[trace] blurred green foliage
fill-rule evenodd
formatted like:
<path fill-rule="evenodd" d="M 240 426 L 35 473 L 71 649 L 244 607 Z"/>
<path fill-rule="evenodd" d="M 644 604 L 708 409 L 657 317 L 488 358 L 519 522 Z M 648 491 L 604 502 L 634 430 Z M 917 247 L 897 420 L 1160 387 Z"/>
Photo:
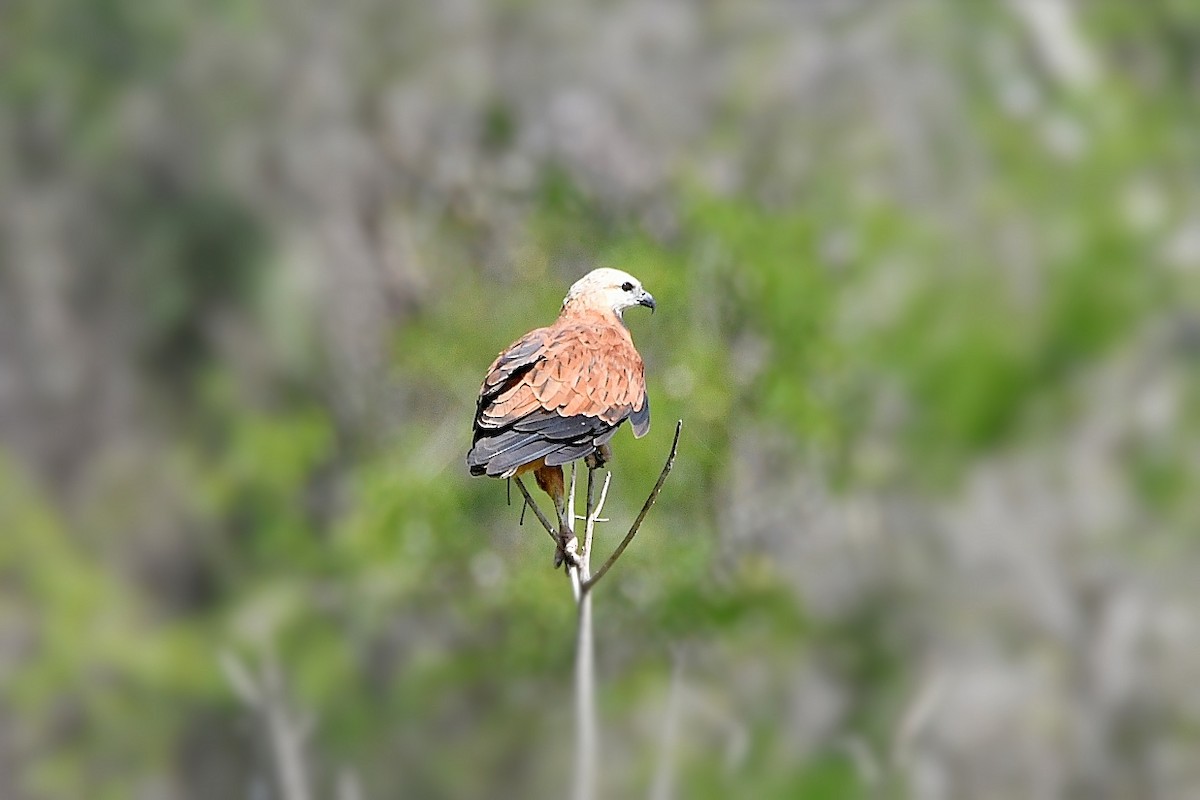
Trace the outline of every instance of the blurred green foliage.
<path fill-rule="evenodd" d="M 603 710 L 642 738 L 655 732 L 628 722 L 642 702 L 659 703 L 673 647 L 708 641 L 780 665 L 819 651 L 860 690 L 844 731 L 884 750 L 898 715 L 896 695 L 914 678 L 886 632 L 889 597 L 877 597 L 846 620 L 814 619 L 769 560 L 722 557 L 719 526 L 736 438 L 751 427 L 780 432 L 836 485 L 934 493 L 952 488 L 975 459 L 1039 436 L 1071 418 L 1071 382 L 1152 320 L 1195 302 L 1195 287 L 1161 264 L 1164 221 L 1130 225 L 1123 204 L 1131 182 L 1149 178 L 1168 189 L 1195 176 L 1175 174 L 1176 158 L 1196 156 L 1191 97 L 1169 80 L 1158 93 L 1116 79 L 1099 94 L 1053 98 L 1087 141 L 1067 159 L 1047 150 L 1040 131 L 979 96 L 969 118 L 994 172 L 972 202 L 995 225 L 979 231 L 896 201 L 862 202 L 837 159 L 813 170 L 803 195 L 783 203 L 713 191 L 686 173 L 672 187 L 674 223 L 668 235 L 649 234 L 636 214 L 607 204 L 559 168 L 540 174 L 512 275 L 465 268 L 469 248 L 453 249 L 470 221 L 447 219 L 439 233 L 463 262 L 392 332 L 390 364 L 402 389 L 403 420 L 376 442 L 355 440 L 315 386 L 327 380 L 319 354 L 305 354 L 267 398 L 246 399 L 208 339 L 211 310 L 230 306 L 267 318 L 279 260 L 265 219 L 201 179 L 205 158 L 116 181 L 113 175 L 141 159 L 104 132 L 125 88 L 152 79 L 181 44 L 188 17 L 173 5 L 19 3 L 0 91 L 5 107 L 37 111 L 38 97 L 53 91 L 77 122 L 66 171 L 85 170 L 108 246 L 121 251 L 120 277 L 140 310 L 134 323 L 172 440 L 159 455 L 159 474 L 103 498 L 104 509 L 83 536 L 13 459 L 0 461 L 0 618 L 38 620 L 3 688 L 3 711 L 20 719 L 29 743 L 23 776 L 30 798 L 128 797 L 150 776 L 169 773 L 208 719 L 252 749 L 258 738 L 217 667 L 222 651 L 282 663 L 297 703 L 319 720 L 315 742 L 326 763 L 360 769 L 371 796 L 485 797 L 500 778 L 552 796 L 563 775 L 527 746 L 567 736 L 573 609 L 536 524 L 520 529 L 500 483 L 468 479 L 461 465 L 477 382 L 493 354 L 533 324 L 549 323 L 565 289 L 561 261 L 612 264 L 638 275 L 660 301 L 656 316 L 629 315 L 646 362 L 655 425 L 644 440 L 621 435 L 603 547 L 630 520 L 661 465 L 676 418 L 686 420 L 679 464 L 641 535 L 598 599 Z M 849 753 L 833 748 L 797 761 L 780 731 L 779 709 L 755 709 L 745 757 L 733 768 L 704 752 L 682 753 L 681 797 L 840 798 L 871 796 Z M 142 492 L 175 494 L 196 588 L 179 608 L 161 607 L 112 555 L 140 544 L 122 540 Z M 1188 4 L 1172 4 L 1167 25 L 1110 1 L 1088 16 L 1096 37 L 1118 49 L 1126 39 L 1177 42 L 1198 23 Z M 1183 447 L 1137 452 L 1129 464 L 1149 506 L 1167 516 L 1189 513 Z M 999 266 L 992 236 L 1051 240 L 1023 277 Z M 520 122 L 503 105 L 487 107 L 481 133 L 489 151 L 509 148 Z M 638 770 L 609 777 L 619 797 L 639 793 L 654 765 L 654 748 L 639 746 Z M 1195 48 L 1171 45 L 1168 68 L 1192 75 Z M 309 342 L 315 321 L 289 320 Z M 886 458 L 863 444 L 882 435 Z M 902 397 L 895 420 L 880 405 Z"/>

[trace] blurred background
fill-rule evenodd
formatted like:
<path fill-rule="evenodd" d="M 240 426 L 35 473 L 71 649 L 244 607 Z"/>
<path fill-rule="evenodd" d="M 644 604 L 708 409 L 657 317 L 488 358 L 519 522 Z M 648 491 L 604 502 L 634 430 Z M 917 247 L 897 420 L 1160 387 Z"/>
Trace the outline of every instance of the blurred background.
<path fill-rule="evenodd" d="M 1200 6 L 1189 0 L 506 1 L 24 0 L 0 5 L 0 798 L 17 799 L 561 798 L 570 761 L 573 606 L 547 537 L 506 502 L 503 482 L 468 478 L 463 464 L 477 386 L 495 353 L 529 328 L 551 322 L 568 285 L 598 264 L 632 271 L 659 300 L 658 314 L 628 314 L 647 367 L 655 424 L 645 439 L 619 434 L 602 554 L 624 533 L 665 458 L 675 418 L 686 421 L 679 461 L 650 520 L 596 597 L 606 797 L 907 798 L 922 800 L 1200 797 L 1200 374 Z"/>

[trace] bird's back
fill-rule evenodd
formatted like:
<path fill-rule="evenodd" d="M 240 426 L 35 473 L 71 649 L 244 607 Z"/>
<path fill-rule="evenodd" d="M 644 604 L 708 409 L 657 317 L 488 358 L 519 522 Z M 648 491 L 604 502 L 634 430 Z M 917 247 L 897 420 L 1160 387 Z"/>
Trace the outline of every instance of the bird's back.
<path fill-rule="evenodd" d="M 609 440 L 623 421 L 630 419 L 636 437 L 643 435 L 649 428 L 649 405 L 645 389 L 643 362 L 622 322 L 614 315 L 586 308 L 573 313 L 565 311 L 553 325 L 528 332 L 498 355 L 481 387 L 473 427 L 473 445 L 466 460 L 472 474 L 505 478 L 532 464 L 559 465 L 590 455 Z"/>

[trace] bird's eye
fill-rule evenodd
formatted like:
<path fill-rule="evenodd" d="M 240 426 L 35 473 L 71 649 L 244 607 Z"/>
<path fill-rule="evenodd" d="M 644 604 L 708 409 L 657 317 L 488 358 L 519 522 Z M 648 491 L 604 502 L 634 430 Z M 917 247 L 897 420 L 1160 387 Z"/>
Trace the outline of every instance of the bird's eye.
<path fill-rule="evenodd" d="M 633 283 L 627 281 L 627 282 L 623 283 L 621 287 L 622 291 L 628 292 L 633 291 L 634 287 Z"/>

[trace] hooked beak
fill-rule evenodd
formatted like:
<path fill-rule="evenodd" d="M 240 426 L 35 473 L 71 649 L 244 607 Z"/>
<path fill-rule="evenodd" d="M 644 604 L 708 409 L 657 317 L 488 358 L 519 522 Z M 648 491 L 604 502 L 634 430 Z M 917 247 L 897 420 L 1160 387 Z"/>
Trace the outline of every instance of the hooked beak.
<path fill-rule="evenodd" d="M 656 308 L 656 303 L 652 295 L 644 290 L 643 289 L 637 303 L 650 309 L 652 315 Z"/>

